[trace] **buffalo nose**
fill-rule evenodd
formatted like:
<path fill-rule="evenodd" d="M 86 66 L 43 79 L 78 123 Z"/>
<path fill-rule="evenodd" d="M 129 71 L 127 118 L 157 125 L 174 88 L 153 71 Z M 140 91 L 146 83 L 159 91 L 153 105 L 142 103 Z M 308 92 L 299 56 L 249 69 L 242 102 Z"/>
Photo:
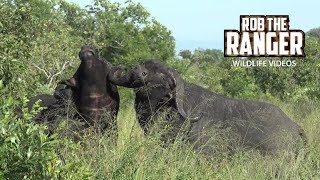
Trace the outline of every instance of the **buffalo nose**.
<path fill-rule="evenodd" d="M 93 58 L 94 57 L 93 53 L 89 51 L 84 51 L 86 52 L 81 53 L 80 59 L 83 60 L 88 60 Z"/>

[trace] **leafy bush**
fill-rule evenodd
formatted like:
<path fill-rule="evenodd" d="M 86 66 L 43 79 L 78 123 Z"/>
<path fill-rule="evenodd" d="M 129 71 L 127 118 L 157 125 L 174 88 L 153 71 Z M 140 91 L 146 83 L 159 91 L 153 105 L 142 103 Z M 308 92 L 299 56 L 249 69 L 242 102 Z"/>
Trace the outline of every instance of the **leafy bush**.
<path fill-rule="evenodd" d="M 79 178 L 84 177 L 89 177 L 91 173 L 85 166 L 79 166 L 75 160 L 71 162 L 64 162 L 63 157 L 59 155 L 62 147 L 67 148 L 71 154 L 79 146 L 68 140 L 63 138 L 57 138 L 57 133 L 49 137 L 45 134 L 46 126 L 34 124 L 31 119 L 41 108 L 37 107 L 29 113 L 26 107 L 27 99 L 24 98 L 23 116 L 18 119 L 15 113 L 15 109 L 17 102 L 11 97 L 6 95 L 8 88 L 4 87 L 1 80 L 0 82 L 0 92 L 1 96 L 0 103 L 0 179 L 56 179 L 70 177 L 74 177 Z"/>

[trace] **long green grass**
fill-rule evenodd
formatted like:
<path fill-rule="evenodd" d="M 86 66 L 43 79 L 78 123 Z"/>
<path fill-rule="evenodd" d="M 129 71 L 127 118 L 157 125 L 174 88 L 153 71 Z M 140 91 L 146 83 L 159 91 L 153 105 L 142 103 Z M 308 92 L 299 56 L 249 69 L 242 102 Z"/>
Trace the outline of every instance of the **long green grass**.
<path fill-rule="evenodd" d="M 64 158 L 65 162 L 77 162 L 80 167 L 86 167 L 87 179 L 178 179 L 259 179 L 320 179 L 320 138 L 319 134 L 320 124 L 320 113 L 319 109 L 316 105 L 300 106 L 278 102 L 273 102 L 278 105 L 292 118 L 305 129 L 308 139 L 308 144 L 300 149 L 297 154 L 292 154 L 284 152 L 278 155 L 262 155 L 258 150 L 239 151 L 234 154 L 228 153 L 220 149 L 211 156 L 206 156 L 200 153 L 194 151 L 192 146 L 179 138 L 174 143 L 164 145 L 161 139 L 161 133 L 166 130 L 160 126 L 154 125 L 152 133 L 148 137 L 144 137 L 143 133 L 137 122 L 135 112 L 131 101 L 127 101 L 122 103 L 117 121 L 118 125 L 118 132 L 101 134 L 89 133 L 82 139 L 81 145 L 71 151 L 67 148 L 61 149 L 61 154 Z M 84 176 L 74 176 L 74 173 L 64 176 L 70 179 L 80 179 Z"/>

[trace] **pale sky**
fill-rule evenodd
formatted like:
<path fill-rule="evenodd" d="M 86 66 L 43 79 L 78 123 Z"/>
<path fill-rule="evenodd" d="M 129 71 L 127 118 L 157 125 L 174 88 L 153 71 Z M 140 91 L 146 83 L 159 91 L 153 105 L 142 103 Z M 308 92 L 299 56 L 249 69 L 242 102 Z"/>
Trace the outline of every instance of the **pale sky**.
<path fill-rule="evenodd" d="M 183 49 L 208 48 L 223 49 L 224 35 L 224 29 L 239 29 L 239 15 L 289 15 L 290 21 L 290 29 L 300 29 L 306 32 L 312 28 L 320 27 L 320 0 L 222 0 L 218 1 L 210 0 L 136 0 L 133 2 L 139 2 L 161 23 L 171 30 L 176 40 L 176 45 L 177 51 Z M 93 4 L 93 0 L 70 0 L 70 1 L 78 4 L 82 7 L 89 4 Z M 110 2 L 123 2 L 126 0 L 113 0 Z"/>

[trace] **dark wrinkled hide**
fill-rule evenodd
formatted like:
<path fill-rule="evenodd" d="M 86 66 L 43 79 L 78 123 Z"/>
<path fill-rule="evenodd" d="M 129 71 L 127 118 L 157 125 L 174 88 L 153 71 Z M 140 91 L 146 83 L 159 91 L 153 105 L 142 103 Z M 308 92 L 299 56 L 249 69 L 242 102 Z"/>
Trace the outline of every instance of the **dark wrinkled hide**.
<path fill-rule="evenodd" d="M 30 98 L 27 104 L 28 113 L 29 112 L 31 112 L 32 108 L 37 101 L 39 101 L 39 106 L 42 107 L 46 108 L 51 106 L 58 102 L 58 100 L 51 95 L 47 94 L 42 94 L 40 95 L 35 96 L 31 98 Z M 15 109 L 15 113 L 18 117 L 22 117 L 23 116 L 22 105 L 21 105 Z M 39 117 L 41 113 L 36 116 L 37 117 Z"/>
<path fill-rule="evenodd" d="M 72 78 L 63 82 L 65 84 L 71 87 L 73 92 L 73 99 L 78 110 L 87 123 L 88 126 L 97 125 L 103 129 L 115 127 L 115 119 L 119 109 L 119 101 L 120 101 L 118 92 L 117 87 L 109 82 L 108 77 L 109 72 L 113 66 L 109 62 L 100 60 L 96 57 L 95 50 L 88 46 L 83 46 L 79 53 L 79 57 L 81 61 L 81 64 Z M 106 113 L 111 115 L 111 118 L 107 118 L 113 122 L 106 122 L 103 117 Z"/>
<path fill-rule="evenodd" d="M 35 104 L 35 103 L 39 101 L 39 106 L 45 108 L 42 110 L 31 119 L 36 123 L 42 124 L 46 124 L 48 127 L 47 135 L 48 133 L 48 135 L 52 134 L 57 127 L 57 118 L 67 116 L 67 111 L 69 110 L 65 107 L 70 103 L 71 97 L 71 90 L 69 89 L 61 89 L 57 91 L 56 91 L 54 95 L 44 94 L 38 95 L 31 98 L 29 100 L 27 104 L 28 112 L 31 112 L 32 109 Z M 19 116 L 17 117 L 22 117 L 23 113 L 21 107 L 17 107 L 19 108 L 16 108 L 15 113 Z"/>
<path fill-rule="evenodd" d="M 36 102 L 40 100 L 40 104 L 39 102 L 40 107 L 48 107 L 54 105 L 56 102 L 57 104 L 58 98 L 57 100 L 54 96 L 47 94 L 40 94 L 42 95 L 38 95 L 29 99 L 29 102 L 27 103 L 28 111 L 30 112 L 33 106 Z"/>
<path fill-rule="evenodd" d="M 196 143 L 196 148 L 202 149 L 212 137 L 203 134 L 210 134 L 211 128 L 218 126 L 224 129 L 232 128 L 233 138 L 238 146 L 245 147 L 258 148 L 265 152 L 277 152 L 278 150 L 285 149 L 289 143 L 293 144 L 297 141 L 301 141 L 301 137 L 305 138 L 302 128 L 294 122 L 279 108 L 271 104 L 254 101 L 247 101 L 234 99 L 222 96 L 207 90 L 199 86 L 184 82 L 179 76 L 177 72 L 164 66 L 160 61 L 151 60 L 140 64 L 123 76 L 118 75 L 113 77 L 112 82 L 118 85 L 134 88 L 136 92 L 135 105 L 141 127 L 147 132 L 146 124 L 150 121 L 152 115 L 165 109 L 171 111 L 171 115 L 177 114 L 180 118 L 166 118 L 175 126 L 178 131 L 187 118 L 191 122 L 188 135 L 190 142 Z M 121 74 L 122 68 L 114 69 L 113 74 Z M 229 148 L 233 148 L 231 144 Z"/>

